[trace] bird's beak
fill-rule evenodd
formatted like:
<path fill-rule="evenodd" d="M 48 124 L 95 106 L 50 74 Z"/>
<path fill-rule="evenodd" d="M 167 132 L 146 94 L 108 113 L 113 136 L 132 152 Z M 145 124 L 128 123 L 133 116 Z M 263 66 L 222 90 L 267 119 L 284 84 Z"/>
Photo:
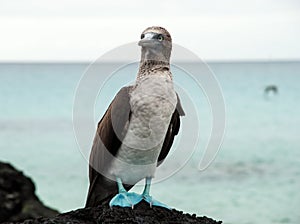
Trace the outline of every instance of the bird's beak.
<path fill-rule="evenodd" d="M 146 33 L 143 39 L 141 39 L 138 43 L 139 46 L 144 47 L 153 47 L 155 43 L 155 40 L 153 38 L 155 34 L 153 33 Z"/>

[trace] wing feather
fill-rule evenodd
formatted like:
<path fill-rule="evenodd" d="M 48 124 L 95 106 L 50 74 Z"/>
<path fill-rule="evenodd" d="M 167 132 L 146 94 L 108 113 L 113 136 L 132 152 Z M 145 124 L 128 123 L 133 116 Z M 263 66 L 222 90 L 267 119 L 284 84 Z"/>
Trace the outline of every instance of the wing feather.
<path fill-rule="evenodd" d="M 86 207 L 92 207 L 100 204 L 108 198 L 110 198 L 117 193 L 117 187 L 116 182 L 108 178 L 104 174 L 110 166 L 112 159 L 117 153 L 122 143 L 122 141 L 126 134 L 128 125 L 127 125 L 130 120 L 131 111 L 129 102 L 130 98 L 129 91 L 131 87 L 123 87 L 117 94 L 98 124 L 90 156 L 89 167 L 89 176 L 90 184 L 86 203 Z M 125 186 L 128 188 L 131 186 Z"/>
<path fill-rule="evenodd" d="M 167 156 L 170 150 L 173 143 L 175 137 L 178 133 L 180 128 L 180 116 L 184 116 L 185 114 L 183 109 L 179 98 L 177 94 L 177 103 L 176 108 L 171 118 L 171 119 L 165 138 L 163 145 L 158 158 L 157 166 L 161 165 L 161 164 Z"/>

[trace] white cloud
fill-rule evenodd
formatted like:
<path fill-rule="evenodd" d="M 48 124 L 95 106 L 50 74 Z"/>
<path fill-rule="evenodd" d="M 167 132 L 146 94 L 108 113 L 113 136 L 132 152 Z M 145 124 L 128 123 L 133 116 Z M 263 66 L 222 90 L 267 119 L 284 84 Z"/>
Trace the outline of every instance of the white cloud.
<path fill-rule="evenodd" d="M 273 1 L 235 1 L 231 0 L 223 1 L 197 1 L 187 0 L 183 2 L 169 1 L 144 1 L 133 0 L 130 5 L 124 1 L 39 1 L 35 0 L 27 1 L 12 1 L 0 2 L 0 25 L 1 29 L 0 44 L 0 60 L 93 60 L 105 52 L 119 45 L 137 40 L 142 30 L 151 25 L 161 25 L 166 27 L 171 33 L 175 42 L 190 49 L 205 59 L 274 59 L 278 58 L 289 59 L 300 59 L 299 43 L 300 35 L 300 16 L 298 4 L 292 1 L 283 2 Z"/>

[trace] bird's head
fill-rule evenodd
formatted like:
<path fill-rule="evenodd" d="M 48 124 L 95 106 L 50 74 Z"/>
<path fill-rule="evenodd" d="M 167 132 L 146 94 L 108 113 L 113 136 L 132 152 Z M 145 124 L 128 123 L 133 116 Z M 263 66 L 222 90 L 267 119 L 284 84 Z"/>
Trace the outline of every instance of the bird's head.
<path fill-rule="evenodd" d="M 172 41 L 170 33 L 164 28 L 156 26 L 152 26 L 144 30 L 141 35 L 141 39 L 138 43 L 138 45 L 142 47 L 142 55 L 141 59 L 142 61 L 149 60 L 154 60 L 161 61 L 169 63 L 170 59 L 171 52 L 172 46 Z"/>

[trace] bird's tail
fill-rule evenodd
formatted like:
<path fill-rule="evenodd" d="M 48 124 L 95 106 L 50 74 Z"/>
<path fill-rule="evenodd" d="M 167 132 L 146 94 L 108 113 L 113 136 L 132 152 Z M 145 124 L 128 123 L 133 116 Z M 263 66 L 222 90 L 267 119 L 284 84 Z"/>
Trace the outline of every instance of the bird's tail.
<path fill-rule="evenodd" d="M 116 181 L 114 181 L 108 178 L 97 172 L 91 167 L 90 168 L 90 175 L 91 180 L 88 192 L 88 194 L 86 202 L 85 207 L 95 207 L 101 205 L 108 205 L 109 201 L 118 193 L 118 189 Z M 124 188 L 128 191 L 135 185 L 131 185 L 123 184 Z M 92 179 L 91 177 L 92 175 L 93 177 Z"/>
<path fill-rule="evenodd" d="M 109 179 L 102 175 L 98 173 L 97 173 L 92 182 L 91 182 L 89 187 L 87 199 L 85 207 L 93 207 L 106 204 L 114 195 L 118 193 L 118 190 L 116 182 Z"/>

